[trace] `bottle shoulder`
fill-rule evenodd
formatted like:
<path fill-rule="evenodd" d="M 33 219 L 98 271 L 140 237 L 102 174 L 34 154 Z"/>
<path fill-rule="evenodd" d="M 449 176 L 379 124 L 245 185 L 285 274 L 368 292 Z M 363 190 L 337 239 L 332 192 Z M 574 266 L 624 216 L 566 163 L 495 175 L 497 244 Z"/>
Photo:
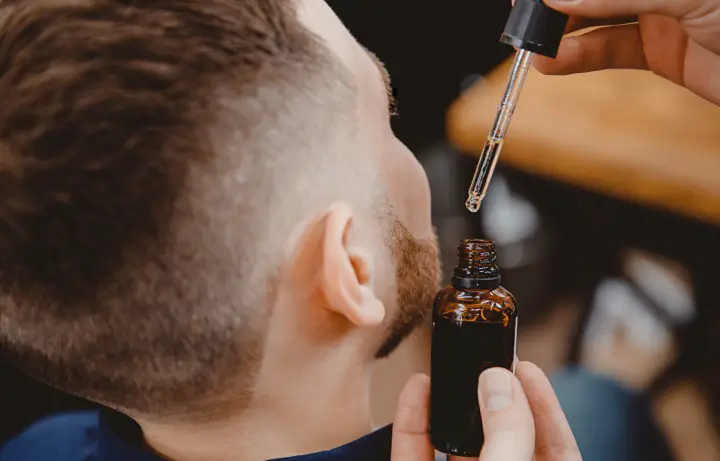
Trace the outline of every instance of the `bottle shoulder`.
<path fill-rule="evenodd" d="M 435 315 L 461 321 L 478 322 L 500 322 L 506 324 L 517 315 L 517 305 L 515 297 L 506 289 L 502 287 L 492 290 L 481 290 L 463 291 L 450 286 L 442 289 L 436 296 L 434 308 Z"/>

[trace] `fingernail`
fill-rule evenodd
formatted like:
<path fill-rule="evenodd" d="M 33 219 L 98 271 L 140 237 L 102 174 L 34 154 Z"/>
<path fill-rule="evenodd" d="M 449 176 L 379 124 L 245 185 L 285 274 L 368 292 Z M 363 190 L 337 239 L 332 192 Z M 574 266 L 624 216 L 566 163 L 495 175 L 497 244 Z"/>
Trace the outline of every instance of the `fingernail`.
<path fill-rule="evenodd" d="M 487 410 L 493 411 L 500 410 L 509 406 L 512 402 L 513 389 L 510 373 L 497 369 L 490 369 L 481 374 L 479 380 L 479 390 L 482 403 Z"/>

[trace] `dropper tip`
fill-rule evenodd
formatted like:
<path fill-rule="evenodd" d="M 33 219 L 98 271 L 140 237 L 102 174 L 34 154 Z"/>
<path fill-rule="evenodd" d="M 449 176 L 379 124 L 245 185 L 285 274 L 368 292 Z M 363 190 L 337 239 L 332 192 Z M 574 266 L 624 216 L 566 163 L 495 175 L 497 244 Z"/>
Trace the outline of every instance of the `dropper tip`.
<path fill-rule="evenodd" d="M 465 203 L 466 207 L 470 212 L 475 213 L 479 211 L 482 199 L 478 195 L 472 194 L 471 193 Z"/>

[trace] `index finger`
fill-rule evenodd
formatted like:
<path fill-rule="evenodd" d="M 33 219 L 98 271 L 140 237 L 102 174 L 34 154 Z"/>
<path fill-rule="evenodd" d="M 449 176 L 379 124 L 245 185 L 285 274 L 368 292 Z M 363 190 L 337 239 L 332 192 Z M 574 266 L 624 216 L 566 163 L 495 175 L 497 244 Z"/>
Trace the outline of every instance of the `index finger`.
<path fill-rule="evenodd" d="M 622 16 L 610 18 L 591 18 L 575 16 L 571 16 L 568 21 L 565 31 L 565 35 L 591 28 L 606 26 L 611 26 L 635 23 L 639 22 L 637 16 Z"/>
<path fill-rule="evenodd" d="M 529 362 L 522 362 L 517 365 L 516 374 L 524 389 L 532 412 L 536 430 L 535 449 L 536 461 L 552 461 L 556 460 L 571 461 L 581 461 L 581 454 L 563 411 L 549 381 L 543 372 L 535 365 Z"/>
<path fill-rule="evenodd" d="M 434 450 L 431 443 L 428 430 L 429 426 L 429 415 L 430 381 L 428 376 L 421 374 L 413 376 L 407 383 L 400 396 L 393 428 L 391 456 L 391 461 L 434 461 Z"/>

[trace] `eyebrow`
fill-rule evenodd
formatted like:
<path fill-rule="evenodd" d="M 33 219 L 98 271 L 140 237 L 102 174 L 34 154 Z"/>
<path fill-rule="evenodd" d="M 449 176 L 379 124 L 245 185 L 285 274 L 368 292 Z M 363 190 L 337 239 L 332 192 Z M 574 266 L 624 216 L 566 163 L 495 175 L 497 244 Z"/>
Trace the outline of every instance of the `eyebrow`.
<path fill-rule="evenodd" d="M 379 59 L 375 53 L 364 47 L 363 47 L 366 52 L 376 66 L 382 77 L 386 92 L 389 99 L 393 104 L 394 98 L 390 75 L 384 63 Z"/>

